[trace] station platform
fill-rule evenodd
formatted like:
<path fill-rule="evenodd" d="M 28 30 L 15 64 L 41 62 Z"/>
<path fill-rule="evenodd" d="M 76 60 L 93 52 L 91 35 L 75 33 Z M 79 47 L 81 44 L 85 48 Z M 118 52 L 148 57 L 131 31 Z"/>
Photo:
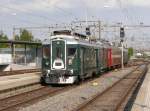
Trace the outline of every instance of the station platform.
<path fill-rule="evenodd" d="M 22 70 L 31 69 L 35 69 L 38 68 L 34 65 L 35 66 L 30 65 L 26 65 L 12 64 L 8 64 L 6 68 L 5 66 L 5 69 L 3 71 L 17 70 Z"/>
<path fill-rule="evenodd" d="M 40 73 L 29 73 L 27 74 L 19 74 L 21 75 L 17 74 L 19 75 L 4 76 L 0 76 L 0 91 L 2 91 L 14 88 L 23 86 L 32 84 L 37 83 L 40 81 Z"/>
<path fill-rule="evenodd" d="M 143 84 L 142 84 L 140 89 L 134 102 L 132 107 L 131 111 L 150 111 L 150 64 L 148 67 L 148 71 L 143 82 Z"/>
<path fill-rule="evenodd" d="M 1 63 L 0 66 L 0 71 L 2 71 L 7 67 L 8 67 L 9 64 L 5 63 Z"/>

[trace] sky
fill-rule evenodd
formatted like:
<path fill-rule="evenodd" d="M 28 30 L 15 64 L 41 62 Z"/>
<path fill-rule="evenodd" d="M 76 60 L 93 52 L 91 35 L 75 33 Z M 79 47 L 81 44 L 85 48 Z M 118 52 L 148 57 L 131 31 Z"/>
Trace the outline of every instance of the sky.
<path fill-rule="evenodd" d="M 12 28 L 15 27 L 37 26 L 48 26 L 52 24 L 69 23 L 72 21 L 77 20 L 87 20 L 85 19 L 92 20 L 100 20 L 104 22 L 105 23 L 112 24 L 116 23 L 121 22 L 124 24 L 129 24 L 133 25 L 138 24 L 141 22 L 145 24 L 150 25 L 150 0 L 0 0 L 0 30 L 1 30 L 9 36 L 9 38 L 12 38 Z M 142 33 L 146 33 L 148 32 L 144 32 Z"/>

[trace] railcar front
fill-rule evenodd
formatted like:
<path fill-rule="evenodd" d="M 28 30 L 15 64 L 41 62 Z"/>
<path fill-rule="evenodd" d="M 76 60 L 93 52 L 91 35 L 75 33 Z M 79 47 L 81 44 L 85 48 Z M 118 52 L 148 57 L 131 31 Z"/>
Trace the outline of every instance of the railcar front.
<path fill-rule="evenodd" d="M 43 57 L 42 64 L 43 62 L 42 73 L 43 73 L 41 78 L 41 82 L 43 83 L 50 84 L 71 84 L 76 82 L 77 80 L 78 68 L 78 45 L 76 44 L 70 43 L 74 40 L 72 39 L 65 39 L 65 37 L 61 36 L 55 36 L 51 39 L 50 43 L 49 48 L 48 50 L 48 45 L 43 48 Z"/>

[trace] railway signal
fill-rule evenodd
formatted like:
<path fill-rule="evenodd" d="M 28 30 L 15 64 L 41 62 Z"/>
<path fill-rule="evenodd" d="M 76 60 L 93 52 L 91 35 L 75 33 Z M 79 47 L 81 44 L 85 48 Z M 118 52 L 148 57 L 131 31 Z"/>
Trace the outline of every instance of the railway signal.
<path fill-rule="evenodd" d="M 124 27 L 120 27 L 120 40 L 122 52 L 121 50 L 121 57 L 122 55 L 121 59 L 122 63 L 121 61 L 122 70 L 124 67 L 124 61 L 122 60 L 124 60 L 123 56 L 124 58 L 123 52 L 124 54 L 123 43 L 125 35 Z"/>
<path fill-rule="evenodd" d="M 90 36 L 91 35 L 90 28 L 91 27 L 86 27 L 86 35 Z"/>
<path fill-rule="evenodd" d="M 124 27 L 120 27 L 120 37 L 122 43 L 123 41 L 124 36 L 125 37 Z"/>

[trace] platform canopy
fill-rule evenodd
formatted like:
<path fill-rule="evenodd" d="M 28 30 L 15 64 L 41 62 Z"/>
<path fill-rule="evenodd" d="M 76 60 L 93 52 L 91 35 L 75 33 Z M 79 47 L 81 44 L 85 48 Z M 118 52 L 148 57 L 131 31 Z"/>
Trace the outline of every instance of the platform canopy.
<path fill-rule="evenodd" d="M 20 44 L 33 45 L 42 45 L 42 43 L 38 42 L 25 41 L 20 41 L 8 40 L 0 40 L 0 43 L 5 43 L 16 44 Z"/>
<path fill-rule="evenodd" d="M 34 45 L 36 49 L 36 50 L 35 54 L 37 59 L 38 55 L 38 48 L 42 46 L 42 43 L 40 42 L 24 41 L 20 41 L 8 40 L 0 40 L 0 45 L 1 43 L 6 44 L 10 44 L 11 52 L 12 61 L 14 62 L 15 57 L 15 53 L 16 47 L 15 49 L 15 44 L 19 44 L 24 46 L 24 56 L 25 54 L 24 62 L 26 65 L 27 61 L 27 46 L 32 45 Z"/>

